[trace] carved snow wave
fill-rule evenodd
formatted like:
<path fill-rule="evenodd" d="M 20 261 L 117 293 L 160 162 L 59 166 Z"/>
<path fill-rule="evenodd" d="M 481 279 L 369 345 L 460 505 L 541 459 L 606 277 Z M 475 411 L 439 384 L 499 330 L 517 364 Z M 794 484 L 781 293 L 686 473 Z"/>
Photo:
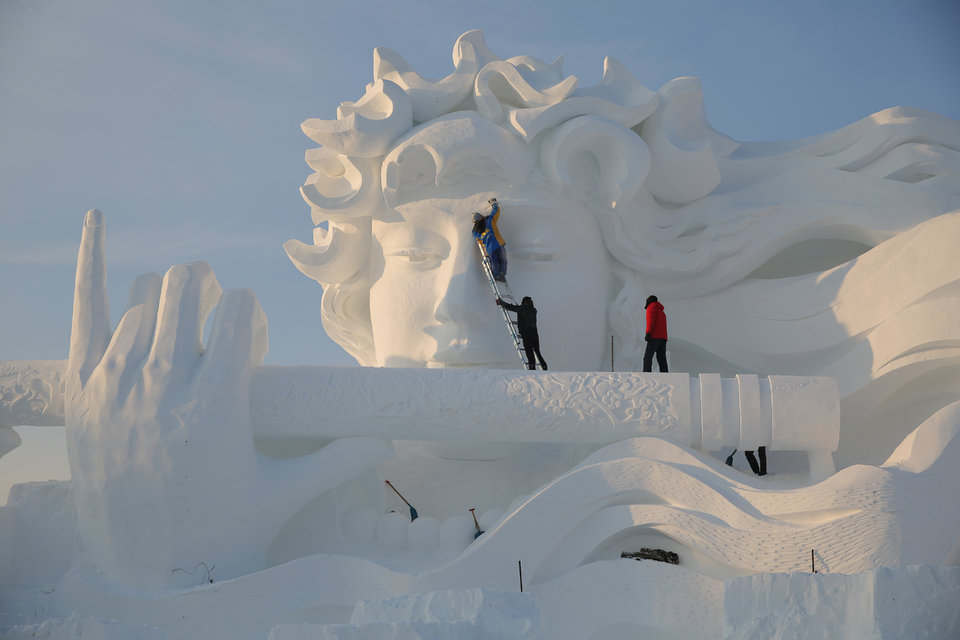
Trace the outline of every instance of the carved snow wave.
<path fill-rule="evenodd" d="M 792 489 L 765 479 L 749 478 L 708 456 L 658 438 L 635 438 L 606 447 L 531 495 L 519 499 L 458 557 L 438 567 L 434 556 L 420 563 L 390 569 L 374 559 L 331 554 L 316 554 L 221 584 L 227 591 L 310 573 L 328 575 L 310 594 L 311 606 L 351 606 L 357 600 L 481 584 L 493 588 L 516 588 L 516 562 L 521 561 L 525 586 L 535 591 L 598 562 L 619 559 L 619 553 L 650 542 L 680 554 L 680 567 L 659 577 L 665 582 L 701 579 L 701 586 L 742 574 L 810 571 L 812 549 L 816 570 L 822 573 L 859 573 L 880 566 L 939 565 L 958 541 L 942 534 L 960 529 L 960 505 L 950 494 L 960 477 L 960 403 L 954 403 L 933 416 L 906 438 L 882 466 L 852 466 L 815 485 Z"/>
<path fill-rule="evenodd" d="M 608 446 L 532 495 L 482 536 L 456 561 L 442 571 L 471 569 L 503 554 L 520 557 L 532 582 L 553 579 L 587 562 L 618 557 L 633 541 L 654 539 L 681 556 L 681 566 L 716 577 L 755 572 L 793 572 L 809 570 L 812 549 L 818 570 L 836 573 L 858 573 L 874 567 L 941 563 L 958 540 L 943 535 L 938 541 L 930 531 L 957 531 L 960 524 L 960 506 L 949 493 L 960 477 L 960 402 L 939 411 L 913 433 L 881 467 L 852 466 L 823 482 L 804 488 L 778 488 L 765 480 L 744 480 L 739 473 L 705 455 L 661 439 L 639 438 Z"/>
<path fill-rule="evenodd" d="M 960 356 L 955 319 L 960 312 L 960 274 L 955 267 L 956 246 L 960 241 L 960 211 L 937 216 L 887 240 L 849 262 L 825 272 L 772 280 L 746 279 L 714 294 L 670 302 L 671 336 L 682 336 L 684 341 L 674 341 L 673 355 L 679 367 L 695 371 L 699 363 L 721 362 L 734 371 L 789 371 L 837 378 L 843 406 L 844 424 L 839 462 L 869 460 L 878 462 L 929 413 L 885 425 L 890 438 L 881 445 L 873 435 L 884 414 L 913 402 L 916 397 L 910 390 L 920 376 L 926 380 L 924 399 L 940 398 L 943 406 L 956 399 L 956 380 L 960 370 Z M 857 425 L 863 425 L 863 442 L 854 435 Z M 710 323 L 705 330 L 701 318 L 709 315 Z M 621 313 L 630 313 L 629 305 Z"/>

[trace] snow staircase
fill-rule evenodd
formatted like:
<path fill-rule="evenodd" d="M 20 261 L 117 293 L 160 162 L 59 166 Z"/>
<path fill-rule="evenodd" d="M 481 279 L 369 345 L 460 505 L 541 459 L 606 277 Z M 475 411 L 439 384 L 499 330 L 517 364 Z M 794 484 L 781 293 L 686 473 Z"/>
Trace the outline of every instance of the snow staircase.
<path fill-rule="evenodd" d="M 514 297 L 505 277 L 503 281 L 497 281 L 493 275 L 489 255 L 479 237 L 476 241 L 481 257 L 482 265 L 490 287 L 495 297 L 514 305 L 518 304 Z M 518 330 L 518 323 L 516 319 L 511 317 L 507 309 L 498 306 L 513 341 L 515 349 L 525 369 L 530 369 Z M 534 360 L 534 369 L 538 366 Z"/>

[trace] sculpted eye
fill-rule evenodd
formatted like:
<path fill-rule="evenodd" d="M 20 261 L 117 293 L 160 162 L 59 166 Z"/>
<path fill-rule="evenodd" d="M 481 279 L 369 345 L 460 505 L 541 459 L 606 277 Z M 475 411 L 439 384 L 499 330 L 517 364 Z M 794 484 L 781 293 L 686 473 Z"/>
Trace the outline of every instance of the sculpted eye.
<path fill-rule="evenodd" d="M 508 258 L 514 258 L 531 262 L 548 262 L 557 260 L 563 257 L 563 253 L 557 249 L 545 246 L 527 246 L 525 247 L 508 247 Z"/>
<path fill-rule="evenodd" d="M 405 248 L 388 253 L 388 257 L 402 264 L 422 268 L 435 268 L 439 266 L 442 258 L 437 252 L 419 248 Z"/>

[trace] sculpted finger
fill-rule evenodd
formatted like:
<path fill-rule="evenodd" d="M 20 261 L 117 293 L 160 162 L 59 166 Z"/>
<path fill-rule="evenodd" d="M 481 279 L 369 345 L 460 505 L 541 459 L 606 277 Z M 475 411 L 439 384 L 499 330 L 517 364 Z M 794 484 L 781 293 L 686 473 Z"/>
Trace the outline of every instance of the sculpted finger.
<path fill-rule="evenodd" d="M 227 378 L 249 366 L 257 366 L 261 364 L 268 350 L 268 339 L 267 318 L 255 294 L 250 289 L 233 289 L 225 292 L 220 299 L 212 327 L 209 348 L 206 355 L 205 374 L 211 378 Z"/>
<path fill-rule="evenodd" d="M 117 326 L 103 360 L 121 374 L 120 387 L 124 387 L 124 381 L 132 382 L 132 372 L 140 367 L 150 350 L 156 325 L 162 279 L 159 274 L 151 273 L 138 276 L 132 285 L 125 312 Z"/>
<path fill-rule="evenodd" d="M 79 382 L 83 384 L 100 361 L 110 340 L 109 307 L 106 286 L 105 243 L 105 229 L 103 215 L 99 210 L 91 210 L 86 213 L 83 227 L 77 265 L 68 367 L 69 372 L 79 375 Z"/>
<path fill-rule="evenodd" d="M 153 344 L 148 359 L 148 365 L 156 369 L 167 370 L 176 365 L 192 362 L 203 352 L 201 340 L 204 323 L 220 297 L 221 288 L 211 268 L 204 262 L 195 262 L 171 267 L 164 276 L 160 296 Z"/>

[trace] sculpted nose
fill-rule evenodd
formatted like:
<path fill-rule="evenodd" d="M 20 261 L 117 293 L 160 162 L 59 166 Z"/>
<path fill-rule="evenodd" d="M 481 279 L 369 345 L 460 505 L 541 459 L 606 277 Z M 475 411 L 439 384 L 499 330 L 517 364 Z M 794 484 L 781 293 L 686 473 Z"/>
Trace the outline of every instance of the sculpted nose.
<path fill-rule="evenodd" d="M 446 290 L 440 293 L 435 311 L 435 319 L 442 323 L 471 324 L 484 318 L 484 310 L 493 304 L 492 295 L 487 284 L 478 257 L 469 252 L 470 246 L 454 255 L 450 268 L 450 276 L 446 284 Z"/>

